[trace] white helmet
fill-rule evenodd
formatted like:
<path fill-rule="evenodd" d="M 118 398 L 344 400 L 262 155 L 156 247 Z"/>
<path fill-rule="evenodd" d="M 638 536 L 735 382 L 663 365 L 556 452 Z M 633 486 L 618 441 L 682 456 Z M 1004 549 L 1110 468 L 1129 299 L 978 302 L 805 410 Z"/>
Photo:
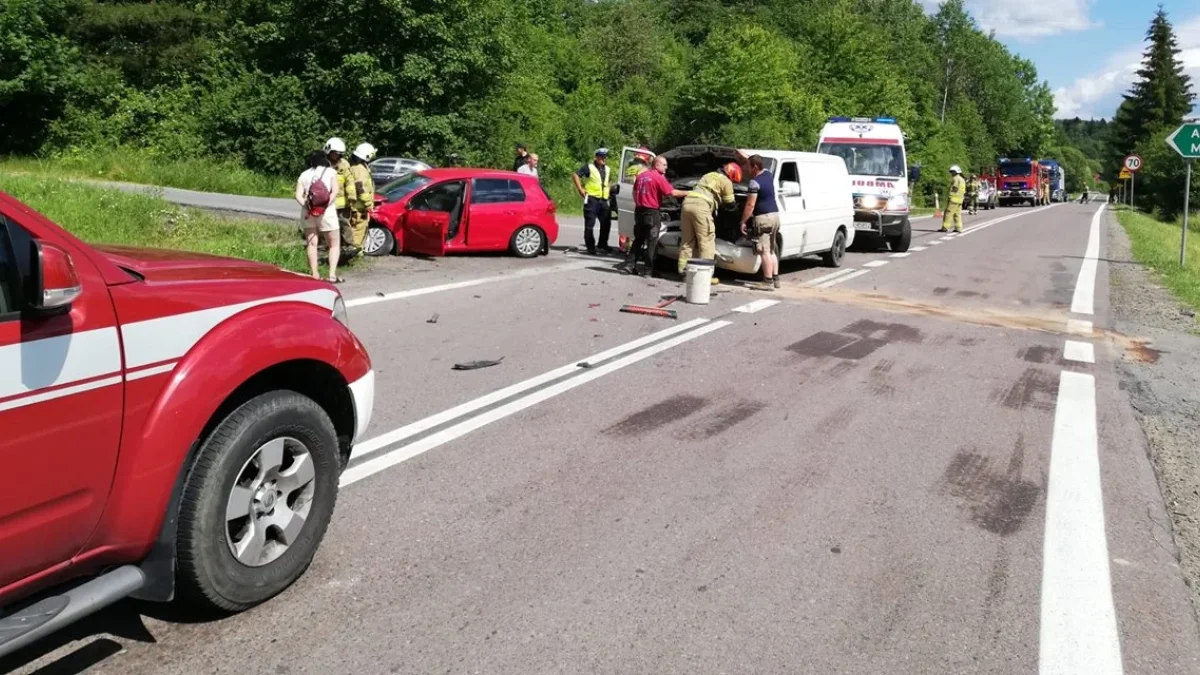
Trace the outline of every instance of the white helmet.
<path fill-rule="evenodd" d="M 956 174 L 960 174 L 962 173 L 961 168 L 957 165 L 953 165 L 949 168 L 950 173 Z"/>
<path fill-rule="evenodd" d="M 368 143 L 361 143 L 353 151 L 352 155 L 360 159 L 365 162 L 369 162 L 374 159 L 377 151 L 375 147 Z"/>
<path fill-rule="evenodd" d="M 346 151 L 346 144 L 340 137 L 333 137 L 328 140 L 324 146 L 323 151 L 327 154 L 331 152 L 337 152 L 344 155 Z"/>

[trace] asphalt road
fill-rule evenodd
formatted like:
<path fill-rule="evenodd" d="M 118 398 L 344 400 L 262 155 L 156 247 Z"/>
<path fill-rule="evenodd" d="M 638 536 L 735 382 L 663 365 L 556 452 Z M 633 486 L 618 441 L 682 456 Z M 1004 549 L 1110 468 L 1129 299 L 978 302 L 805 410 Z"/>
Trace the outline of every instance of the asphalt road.
<path fill-rule="evenodd" d="M 375 420 L 345 475 L 336 516 L 313 568 L 293 589 L 257 609 L 225 620 L 198 623 L 155 607 L 125 603 L 0 665 L 19 673 L 363 673 L 656 673 L 909 673 L 1178 674 L 1200 672 L 1200 634 L 1178 567 L 1145 441 L 1114 370 L 1120 359 L 1145 358 L 1133 338 L 1110 332 L 1104 212 L 1069 203 L 1042 209 L 1004 209 L 968 218 L 966 235 L 943 236 L 925 224 L 909 254 L 853 251 L 838 272 L 809 261 L 786 264 L 784 289 L 769 294 L 727 279 L 709 306 L 681 305 L 676 321 L 617 312 L 626 303 L 652 304 L 679 284 L 616 275 L 611 261 L 559 251 L 531 262 L 502 257 L 384 260 L 346 286 L 353 327 L 371 350 L 379 375 Z M 450 369 L 458 361 L 503 358 L 498 367 L 462 372 Z"/>

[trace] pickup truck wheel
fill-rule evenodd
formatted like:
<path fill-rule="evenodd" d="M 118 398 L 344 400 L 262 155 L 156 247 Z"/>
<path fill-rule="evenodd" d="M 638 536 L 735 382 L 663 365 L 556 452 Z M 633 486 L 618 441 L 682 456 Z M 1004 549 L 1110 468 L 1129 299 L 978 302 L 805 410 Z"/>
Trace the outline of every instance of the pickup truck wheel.
<path fill-rule="evenodd" d="M 369 256 L 383 256 L 391 254 L 395 247 L 395 238 L 391 231 L 384 227 L 376 225 L 371 225 L 368 229 L 364 238 L 363 247 L 363 252 Z"/>
<path fill-rule="evenodd" d="M 902 226 L 902 230 L 900 234 L 889 238 L 888 243 L 891 251 L 900 253 L 908 251 L 911 244 L 912 232 L 910 220 L 904 219 Z"/>
<path fill-rule="evenodd" d="M 822 254 L 823 262 L 830 267 L 840 267 L 846 248 L 846 234 L 844 230 L 840 229 L 836 232 L 831 249 Z"/>
<path fill-rule="evenodd" d="M 180 508 L 178 538 L 178 583 L 181 597 L 203 609 L 230 612 L 245 610 L 280 593 L 302 575 L 311 562 L 327 528 L 336 502 L 339 472 L 338 442 L 331 419 L 315 401 L 292 391 L 276 391 L 260 395 L 231 412 L 205 440 L 186 484 Z"/>

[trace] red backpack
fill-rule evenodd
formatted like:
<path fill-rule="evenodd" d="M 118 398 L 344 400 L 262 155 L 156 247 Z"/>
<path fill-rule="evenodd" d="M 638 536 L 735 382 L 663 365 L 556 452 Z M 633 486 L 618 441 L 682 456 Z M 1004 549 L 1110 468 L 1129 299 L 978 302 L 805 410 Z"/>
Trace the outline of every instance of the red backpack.
<path fill-rule="evenodd" d="M 308 189 L 306 197 L 306 207 L 308 212 L 311 216 L 318 217 L 323 215 L 331 201 L 331 192 L 329 187 L 323 182 L 323 178 L 325 171 L 323 167 L 322 172 L 312 181 Z"/>

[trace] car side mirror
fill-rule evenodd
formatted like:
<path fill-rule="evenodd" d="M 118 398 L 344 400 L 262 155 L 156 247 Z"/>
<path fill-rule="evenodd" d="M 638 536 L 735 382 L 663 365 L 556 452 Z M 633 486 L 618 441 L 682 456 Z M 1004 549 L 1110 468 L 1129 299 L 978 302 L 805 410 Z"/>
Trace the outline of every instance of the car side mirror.
<path fill-rule="evenodd" d="M 794 181 L 781 181 L 781 192 L 784 197 L 795 197 L 800 196 L 801 192 L 799 183 Z"/>
<path fill-rule="evenodd" d="M 920 179 L 921 171 L 921 166 L 909 166 L 908 169 L 908 179 L 910 183 L 915 183 Z"/>
<path fill-rule="evenodd" d="M 29 310 L 39 315 L 53 315 L 68 312 L 72 303 L 82 294 L 82 285 L 72 260 L 67 251 L 56 245 L 36 240 L 32 255 L 31 267 L 32 287 L 27 300 Z"/>

